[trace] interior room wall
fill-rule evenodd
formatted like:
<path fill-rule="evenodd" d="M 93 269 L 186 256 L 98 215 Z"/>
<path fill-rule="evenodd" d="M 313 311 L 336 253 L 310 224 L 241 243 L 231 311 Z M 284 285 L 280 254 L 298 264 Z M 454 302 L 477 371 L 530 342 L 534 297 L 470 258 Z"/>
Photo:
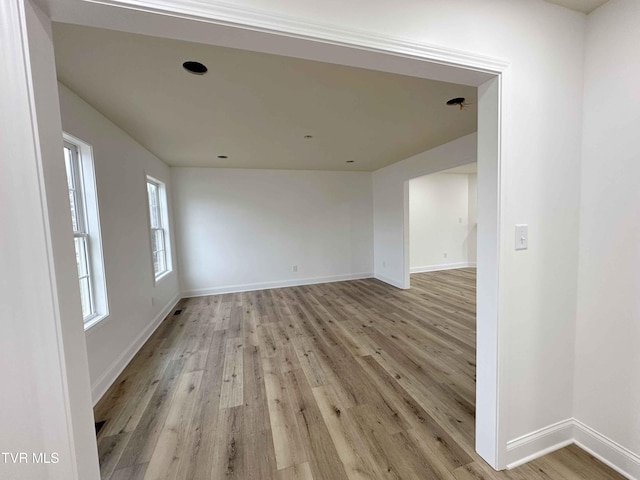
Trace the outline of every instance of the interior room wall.
<path fill-rule="evenodd" d="M 405 196 L 409 197 L 410 180 L 461 165 L 476 162 L 477 134 L 471 134 L 373 172 L 374 237 L 374 254 L 375 276 L 385 282 L 400 288 L 405 288 L 405 223 L 410 221 L 405 216 Z"/>
<path fill-rule="evenodd" d="M 92 146 L 93 150 L 108 300 L 109 316 L 85 332 L 93 400 L 98 400 L 179 298 L 178 277 L 175 262 L 173 271 L 155 284 L 152 262 L 149 227 L 149 217 L 145 175 L 150 175 L 166 184 L 169 200 L 171 193 L 170 169 L 166 165 L 64 85 L 58 83 L 63 130 Z M 169 221 L 173 238 L 173 216 L 170 210 Z"/>
<path fill-rule="evenodd" d="M 477 237 L 478 229 L 477 222 L 478 218 L 477 207 L 477 174 L 468 174 L 468 226 L 467 249 L 467 261 L 472 266 L 476 265 L 477 261 Z"/>
<path fill-rule="evenodd" d="M 0 10 L 0 42 L 2 49 L 0 76 L 0 179 L 0 310 L 2 321 L 0 340 L 0 363 L 3 367 L 0 418 L 0 449 L 4 453 L 0 468 L 0 478 L 20 480 L 41 479 L 99 479 L 99 469 L 89 385 L 89 377 L 71 226 L 71 219 L 62 148 L 60 116 L 51 38 L 51 22 L 41 10 L 30 2 L 4 1 Z M 48 463 L 33 461 L 41 452 L 46 456 Z M 57 453 L 57 462 L 53 463 L 53 453 Z"/>
<path fill-rule="evenodd" d="M 580 231 L 580 253 L 576 353 L 575 416 L 577 420 L 576 438 L 589 448 L 621 467 L 632 477 L 640 478 L 640 182 L 640 145 L 637 140 L 640 129 L 640 61 L 636 48 L 640 43 L 640 3 L 635 0 L 612 0 L 589 15 L 587 28 L 584 105 L 584 123 Z M 590 429 L 598 433 L 589 436 Z"/>
<path fill-rule="evenodd" d="M 470 232 L 469 211 L 471 200 L 469 196 L 469 174 L 433 174 L 409 180 L 410 244 L 410 261 L 411 273 L 423 272 L 455 268 L 469 267 L 469 236 Z"/>
<path fill-rule="evenodd" d="M 172 168 L 173 199 L 177 222 L 176 226 L 181 288 L 184 295 L 189 296 L 368 277 L 372 276 L 372 229 L 371 174 L 366 172 L 301 171 L 204 168 Z"/>

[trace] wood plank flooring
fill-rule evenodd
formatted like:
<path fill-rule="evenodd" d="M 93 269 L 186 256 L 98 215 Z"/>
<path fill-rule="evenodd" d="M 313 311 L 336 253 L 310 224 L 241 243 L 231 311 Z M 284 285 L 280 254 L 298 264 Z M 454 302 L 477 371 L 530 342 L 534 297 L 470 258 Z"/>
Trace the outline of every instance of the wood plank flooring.
<path fill-rule="evenodd" d="M 463 269 L 412 275 L 412 289 L 401 291 L 373 279 L 186 299 L 175 308 L 182 313 L 169 315 L 95 408 L 96 421 L 107 421 L 97 436 L 103 480 L 218 479 L 265 480 L 418 479 L 469 480 L 473 479 L 554 480 L 592 479 L 610 480 L 623 478 L 573 445 L 509 472 L 495 472 L 474 453 L 475 375 L 475 269 Z"/>

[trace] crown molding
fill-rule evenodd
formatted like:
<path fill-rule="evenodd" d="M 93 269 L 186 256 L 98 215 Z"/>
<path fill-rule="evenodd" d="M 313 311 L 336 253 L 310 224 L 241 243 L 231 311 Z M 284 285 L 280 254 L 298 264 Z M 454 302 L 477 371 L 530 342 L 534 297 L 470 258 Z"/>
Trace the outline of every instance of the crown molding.
<path fill-rule="evenodd" d="M 143 12 L 175 17 L 226 26 L 246 29 L 263 33 L 271 33 L 336 45 L 362 49 L 377 52 L 391 53 L 410 58 L 425 60 L 444 65 L 449 65 L 491 74 L 498 74 L 507 69 L 510 63 L 505 60 L 455 49 L 420 43 L 399 37 L 384 35 L 373 32 L 353 29 L 291 16 L 283 15 L 212 0 L 81 0 L 82 2 L 122 8 Z"/>

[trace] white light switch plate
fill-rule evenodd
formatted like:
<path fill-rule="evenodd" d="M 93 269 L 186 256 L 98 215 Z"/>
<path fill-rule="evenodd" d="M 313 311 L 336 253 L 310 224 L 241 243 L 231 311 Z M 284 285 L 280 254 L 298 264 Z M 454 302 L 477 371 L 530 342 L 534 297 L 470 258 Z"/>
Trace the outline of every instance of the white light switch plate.
<path fill-rule="evenodd" d="M 528 249 L 528 225 L 521 224 L 519 225 L 515 225 L 515 250 L 524 250 Z"/>

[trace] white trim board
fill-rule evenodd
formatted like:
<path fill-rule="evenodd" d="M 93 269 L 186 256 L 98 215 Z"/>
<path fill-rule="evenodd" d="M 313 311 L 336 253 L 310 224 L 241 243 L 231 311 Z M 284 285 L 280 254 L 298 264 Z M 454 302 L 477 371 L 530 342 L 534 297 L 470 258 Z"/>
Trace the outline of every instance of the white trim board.
<path fill-rule="evenodd" d="M 400 289 L 406 289 L 403 285 L 395 281 L 390 278 L 380 274 L 376 274 L 372 277 L 380 281 Z"/>
<path fill-rule="evenodd" d="M 138 352 L 156 330 L 162 322 L 182 298 L 178 292 L 137 337 L 130 343 L 96 382 L 91 385 L 93 405 L 95 406 L 117 379 Z"/>
<path fill-rule="evenodd" d="M 571 418 L 548 426 L 522 436 L 507 442 L 507 469 L 512 469 L 547 454 L 564 447 L 573 443 L 573 419 Z"/>
<path fill-rule="evenodd" d="M 300 49 L 289 53 L 265 50 L 265 46 L 250 46 L 244 43 L 248 38 L 239 39 L 237 29 L 250 30 L 254 39 L 263 38 L 267 35 L 285 35 L 296 40 L 320 42 L 335 47 L 334 51 L 343 47 L 353 47 L 364 50 L 359 54 L 361 64 L 352 66 L 380 69 L 376 61 L 377 54 L 391 52 L 406 59 L 429 60 L 429 64 L 406 66 L 394 73 L 422 76 L 441 81 L 478 86 L 489 80 L 491 76 L 503 72 L 510 64 L 509 60 L 439 45 L 421 43 L 405 38 L 381 34 L 375 31 L 346 28 L 336 24 L 320 22 L 246 6 L 237 5 L 227 1 L 209 0 L 48 0 L 48 3 L 64 5 L 68 8 L 52 9 L 52 21 L 85 24 L 105 28 L 104 19 L 97 20 L 88 15 L 89 10 L 86 4 L 99 4 L 103 13 L 107 11 L 104 7 L 124 8 L 128 10 L 127 14 L 135 15 L 143 21 L 135 23 L 134 28 L 120 24 L 120 29 L 150 35 L 166 36 L 166 31 L 156 31 L 152 23 L 139 14 L 151 14 L 196 21 L 188 35 L 191 41 L 210 43 L 214 37 L 219 45 L 293 56 L 300 56 Z M 199 24 L 215 24 L 227 30 L 242 46 L 231 44 L 227 40 L 213 36 Z M 450 70 L 449 66 L 460 67 L 467 71 L 462 73 Z M 315 60 L 323 61 L 322 57 Z"/>
<path fill-rule="evenodd" d="M 460 262 L 458 263 L 454 263 L 434 265 L 427 266 L 411 267 L 410 272 L 411 274 L 416 273 L 422 273 L 436 271 L 476 267 L 476 263 L 472 262 Z"/>
<path fill-rule="evenodd" d="M 630 480 L 640 480 L 640 455 L 634 453 L 576 419 L 570 418 L 545 427 L 507 442 L 507 469 L 512 469 L 569 445 L 575 444 Z"/>
<path fill-rule="evenodd" d="M 356 274 L 350 274 L 287 280 L 264 282 L 245 284 L 224 286 L 187 290 L 182 293 L 183 298 L 187 298 L 213 295 L 229 293 L 236 293 L 298 286 L 354 280 L 365 279 L 374 277 L 372 273 L 360 273 Z"/>
<path fill-rule="evenodd" d="M 574 443 L 615 470 L 622 475 L 632 480 L 640 480 L 640 456 L 617 443 L 576 419 L 574 419 Z"/>

